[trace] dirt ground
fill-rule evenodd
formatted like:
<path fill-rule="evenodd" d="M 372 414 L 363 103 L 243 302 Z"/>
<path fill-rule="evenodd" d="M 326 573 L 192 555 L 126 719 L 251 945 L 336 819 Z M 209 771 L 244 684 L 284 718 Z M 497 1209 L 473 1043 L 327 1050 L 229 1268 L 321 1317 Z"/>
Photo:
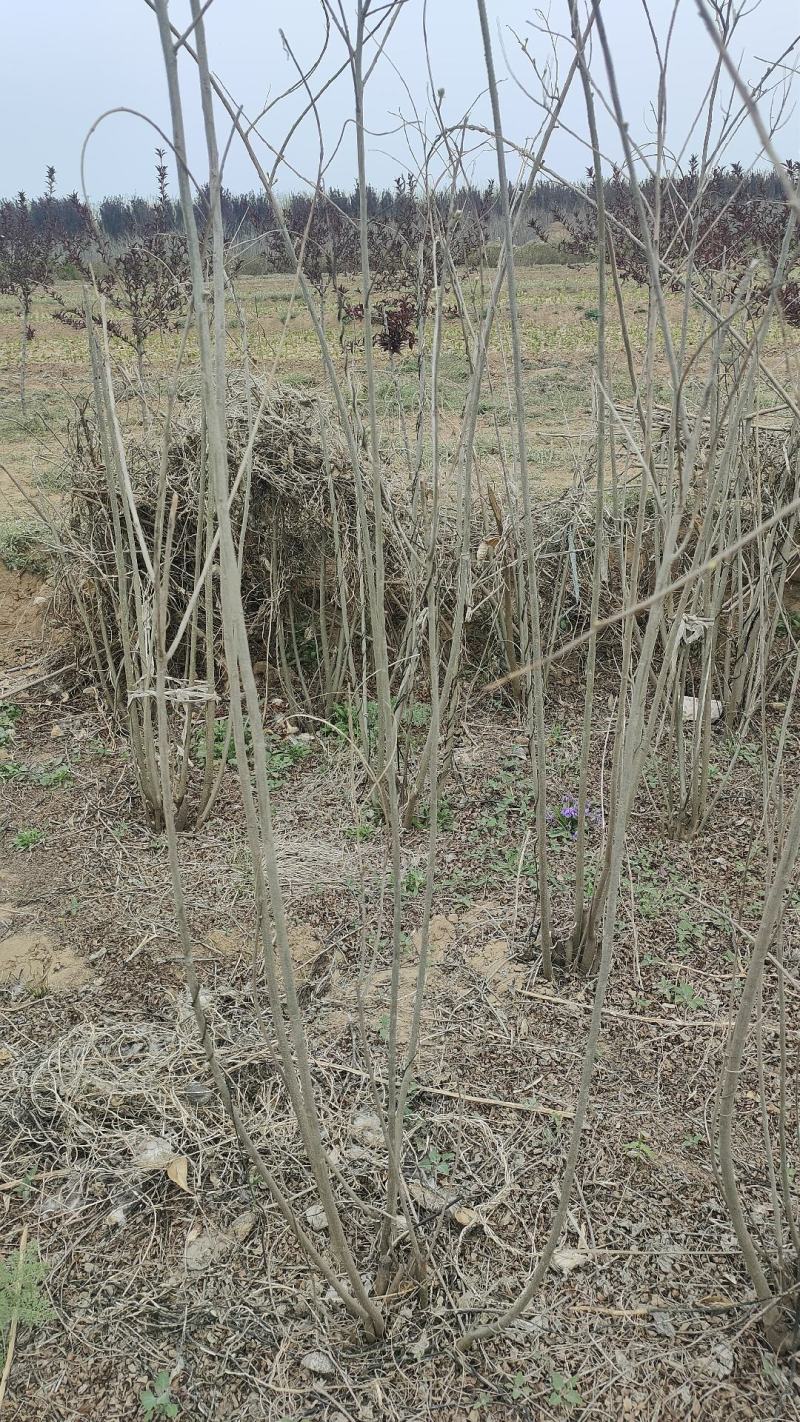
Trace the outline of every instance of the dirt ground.
<path fill-rule="evenodd" d="M 431 1260 L 427 1302 L 404 1280 L 386 1339 L 370 1346 L 300 1261 L 294 1241 L 236 1143 L 209 1079 L 186 996 L 164 841 L 146 827 L 124 739 L 51 629 L 41 577 L 0 566 L 0 888 L 0 1254 L 13 1263 L 21 1243 L 41 1262 L 41 1318 L 17 1330 L 3 1414 L 11 1422 L 129 1421 L 144 1416 L 159 1373 L 186 1420 L 401 1422 L 581 1419 L 639 1422 L 800 1418 L 800 1382 L 793 1362 L 774 1358 L 759 1332 L 759 1314 L 714 1177 L 709 1132 L 732 994 L 761 904 L 765 866 L 758 745 L 747 747 L 705 833 L 689 844 L 664 837 L 660 784 L 645 783 L 632 826 L 612 982 L 569 1222 L 544 1285 L 525 1316 L 498 1340 L 463 1355 L 455 1346 L 460 1330 L 500 1312 L 526 1279 L 548 1232 L 574 1109 L 593 984 L 562 974 L 552 986 L 541 979 L 531 833 L 533 801 L 522 728 L 509 705 L 474 693 L 463 706 L 441 825 L 429 985 L 402 1168 Z M 336 740 L 313 730 L 307 755 L 279 776 L 274 795 L 278 852 L 320 1115 L 330 1152 L 358 1185 L 359 1206 L 341 1196 L 357 1259 L 373 1272 L 386 1169 L 365 1068 L 365 1044 L 382 1071 L 388 962 L 388 845 L 349 790 L 349 757 Z M 251 866 L 233 769 L 210 821 L 179 846 L 191 931 L 218 1054 L 254 1136 L 301 1216 L 312 1207 L 301 1143 L 254 996 Z M 528 375 L 543 407 L 533 448 L 556 488 L 569 481 L 590 409 L 591 290 L 583 273 L 525 275 L 532 313 Z M 29 487 L 53 491 L 59 440 L 83 366 L 74 334 L 59 327 L 31 351 L 33 410 L 52 418 L 52 438 L 6 417 L 2 462 Z M 548 698 L 549 804 L 575 791 L 581 665 L 554 674 Z M 735 1130 L 737 1162 L 757 1228 L 770 1209 L 755 1052 L 749 1053 Z M 416 969 L 426 831 L 406 834 L 402 1034 L 407 1033 Z M 574 845 L 553 828 L 551 889 L 555 924 L 569 922 Z M 594 804 L 601 813 L 610 701 L 601 687 L 594 737 Z M 796 981 L 800 973 L 799 893 L 787 917 L 786 962 Z M 779 1047 L 766 1010 L 762 1069 L 773 1081 Z M 313 379 L 314 354 L 300 328 L 288 355 Z M 720 785 L 734 748 L 719 731 L 712 758 Z M 487 460 L 505 436 L 486 419 Z M 248 298 L 269 308 L 271 287 L 254 283 Z M 277 336 L 264 318 L 262 359 Z M 790 1019 L 790 1051 L 800 1043 L 796 1011 Z M 279 707 L 270 733 L 289 735 Z"/>
<path fill-rule="evenodd" d="M 536 903 L 526 842 L 532 809 L 518 724 L 509 709 L 477 702 L 465 710 L 442 840 L 432 932 L 432 966 L 404 1173 L 421 1200 L 421 1229 L 434 1261 L 427 1309 L 410 1286 L 385 1342 L 369 1347 L 298 1262 L 291 1238 L 237 1149 L 207 1078 L 183 986 L 164 846 L 144 825 L 123 742 L 100 713 L 91 685 L 57 680 L 16 697 L 19 712 L 4 748 L 1 881 L 2 1233 L 10 1255 L 26 1225 L 44 1263 L 49 1318 L 18 1333 L 5 1411 L 20 1422 L 143 1416 L 141 1396 L 162 1369 L 185 1418 L 438 1418 L 788 1418 L 800 1416 L 797 1378 L 762 1346 L 750 1287 L 713 1179 L 707 1129 L 741 940 L 724 916 L 752 927 L 761 875 L 758 774 L 746 765 L 718 809 L 718 831 L 688 846 L 659 837 L 651 803 L 641 803 L 630 848 L 630 901 L 620 916 L 618 956 L 569 1226 L 543 1289 L 523 1321 L 500 1341 L 462 1357 L 454 1348 L 454 1322 L 499 1310 L 523 1280 L 547 1230 L 575 1096 L 591 986 L 574 979 L 544 985 L 531 939 Z M 361 984 L 368 1044 L 380 1061 L 387 961 L 379 889 L 387 874 L 382 834 L 356 839 L 341 752 L 321 735 L 275 792 L 277 837 L 322 1121 L 332 1147 L 357 1170 L 362 1200 L 380 1204 L 383 1168 L 359 1042 L 357 984 Z M 254 1012 L 250 965 L 254 930 L 243 828 L 233 773 L 212 821 L 181 844 L 192 931 L 219 1050 L 254 1132 L 302 1214 L 304 1186 L 295 1127 Z M 569 791 L 576 744 L 568 673 L 551 696 L 552 800 Z M 736 1141 L 758 1211 L 767 1208 L 755 1104 L 746 1090 Z M 403 845 L 409 889 L 407 983 L 413 982 L 420 905 L 412 890 L 425 847 L 421 830 Z M 563 895 L 572 843 L 554 843 L 554 913 L 569 911 Z M 152 1137 L 184 1166 L 146 1168 L 141 1150 Z M 360 1258 L 374 1256 L 372 1221 L 352 1212 Z M 366 920 L 377 947 L 374 966 L 360 963 L 358 926 Z"/>

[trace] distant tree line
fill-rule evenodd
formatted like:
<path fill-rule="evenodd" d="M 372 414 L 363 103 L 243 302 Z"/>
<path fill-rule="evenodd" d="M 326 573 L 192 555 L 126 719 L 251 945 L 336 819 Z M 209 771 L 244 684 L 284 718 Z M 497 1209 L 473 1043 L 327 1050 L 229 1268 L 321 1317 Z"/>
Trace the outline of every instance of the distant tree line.
<path fill-rule="evenodd" d="M 151 233 L 155 220 L 167 231 L 182 231 L 182 222 L 178 200 L 159 194 L 153 197 L 110 195 L 97 202 L 92 213 L 101 233 L 111 242 L 126 243 Z M 276 228 L 270 203 L 263 191 L 236 193 L 223 188 L 221 203 L 226 241 L 271 235 Z M 314 207 L 326 208 L 352 224 L 358 220 L 360 196 L 357 184 L 352 189 L 326 188 L 322 202 L 306 192 L 289 193 L 281 202 L 290 228 L 294 235 L 302 235 Z M 470 217 L 486 237 L 491 235 L 491 224 L 499 213 L 497 185 L 491 180 L 484 186 L 463 186 L 454 194 L 449 190 L 435 200 L 443 211 L 451 206 Z M 410 201 L 416 204 L 418 191 L 413 178 L 400 175 L 392 187 L 381 189 L 369 185 L 366 192 L 368 216 L 375 222 L 405 221 Z M 55 221 L 66 234 L 78 235 L 82 229 L 81 204 L 76 194 L 61 196 L 51 195 L 27 200 L 34 229 Z M 556 210 L 580 204 L 580 197 L 567 186 L 544 179 L 537 185 L 530 204 L 531 226 L 537 231 L 540 224 L 552 222 Z M 195 215 L 201 229 L 208 209 L 208 192 L 200 188 L 195 201 Z M 8 200 L 0 200 L 0 211 Z"/>
<path fill-rule="evenodd" d="M 109 195 L 98 202 L 92 212 L 98 228 L 109 241 L 122 244 L 150 234 L 157 223 L 162 231 L 181 232 L 182 226 L 179 203 L 162 189 L 153 197 Z M 773 169 L 747 171 L 737 164 L 716 168 L 704 178 L 705 191 L 717 201 L 732 199 L 735 203 L 784 203 L 780 182 Z M 529 231 L 545 237 L 553 221 L 584 215 L 592 185 L 569 185 L 545 177 L 536 183 L 527 208 Z M 276 230 L 270 203 L 263 191 L 236 193 L 223 188 L 221 202 L 226 240 L 268 237 Z M 77 194 L 58 196 L 51 190 L 31 200 L 22 193 L 11 199 L 0 199 L 0 214 L 9 203 L 26 202 L 29 212 L 33 232 L 55 225 L 66 238 L 78 238 L 85 229 L 85 214 Z M 434 199 L 442 211 L 455 207 L 488 241 L 499 235 L 499 196 L 494 179 L 483 186 L 461 186 L 454 194 L 448 189 Z M 305 229 L 313 208 L 331 211 L 354 223 L 358 217 L 360 196 L 357 184 L 352 189 L 326 188 L 323 202 L 304 190 L 286 195 L 282 203 L 290 231 L 299 237 Z M 412 176 L 399 176 L 390 188 L 367 187 L 367 212 L 372 221 L 406 225 L 409 204 L 417 204 L 419 191 Z M 699 176 L 697 158 L 692 158 L 684 176 L 668 178 L 665 190 L 688 197 L 696 193 Z M 615 170 L 606 182 L 606 204 L 613 210 L 623 192 L 629 196 L 627 178 Z M 200 188 L 195 203 L 195 214 L 201 228 L 208 208 L 208 193 Z"/>
<path fill-rule="evenodd" d="M 110 308 L 109 332 L 132 345 L 141 368 L 149 336 L 175 322 L 184 302 L 188 271 L 180 207 L 168 190 L 165 152 L 156 150 L 157 193 L 154 198 L 108 196 L 90 209 L 76 195 L 57 195 L 55 169 L 48 167 L 42 196 L 0 199 L 0 291 L 17 297 L 20 320 L 20 396 L 25 408 L 25 351 L 35 334 L 30 318 L 35 290 L 50 290 L 59 305 L 56 318 L 79 327 L 84 313 L 69 306 L 53 285 L 58 275 L 87 276 L 89 260 Z M 778 175 L 733 164 L 702 174 L 694 157 L 685 170 L 656 180 L 643 176 L 639 189 L 651 214 L 658 210 L 658 244 L 665 285 L 680 289 L 687 279 L 704 283 L 715 298 L 729 298 L 736 292 L 756 314 L 774 291 L 774 272 L 782 260 L 784 273 L 774 293 L 789 324 L 800 325 L 800 236 L 795 233 L 782 253 L 789 209 Z M 367 187 L 368 237 L 373 275 L 388 297 L 376 307 L 380 328 L 375 338 L 392 351 L 413 343 L 417 320 L 433 287 L 431 202 L 437 224 L 447 232 L 449 258 L 460 267 L 474 266 L 485 243 L 498 241 L 501 231 L 501 205 L 495 181 L 426 195 L 409 173 L 387 188 Z M 329 291 L 335 294 L 340 319 L 358 319 L 359 309 L 350 303 L 345 282 L 360 269 L 358 226 L 360 194 L 357 188 L 288 193 L 282 200 L 283 232 L 264 193 L 222 193 L 222 215 L 232 271 L 264 273 L 294 270 L 299 261 L 323 304 Z M 562 261 L 593 261 L 598 247 L 592 177 L 576 186 L 542 177 L 532 189 L 518 239 L 557 245 Z M 608 254 L 620 278 L 646 286 L 650 276 L 634 196 L 626 174 L 614 170 L 605 182 Z M 198 191 L 194 216 L 202 232 L 209 208 L 209 191 Z M 800 181 L 800 165 L 789 160 L 784 169 L 793 183 Z"/>

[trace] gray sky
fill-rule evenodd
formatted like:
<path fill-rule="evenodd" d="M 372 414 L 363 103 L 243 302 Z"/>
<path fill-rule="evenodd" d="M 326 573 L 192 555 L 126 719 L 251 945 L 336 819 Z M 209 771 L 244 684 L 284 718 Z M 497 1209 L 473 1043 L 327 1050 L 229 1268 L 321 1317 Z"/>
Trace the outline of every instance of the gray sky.
<path fill-rule="evenodd" d="M 169 122 L 156 19 L 143 0 L 2 0 L 3 44 L 0 59 L 0 130 L 5 138 L 0 178 L 0 193 L 40 192 L 46 163 L 56 164 L 60 193 L 78 187 L 80 147 L 89 128 L 103 111 L 120 104 L 141 110 L 165 127 Z M 249 116 L 285 87 L 294 73 L 277 34 L 281 26 L 300 61 L 316 54 L 323 32 L 319 0 L 215 0 L 206 18 L 213 68 Z M 380 187 L 410 164 L 407 144 L 397 130 L 398 114 L 412 114 L 410 92 L 421 115 L 428 106 L 428 79 L 421 40 L 423 0 L 408 0 L 388 45 L 392 63 L 382 62 L 367 93 L 366 115 L 371 129 L 368 176 Z M 489 119 L 475 0 L 427 0 L 427 22 L 435 82 L 445 90 L 444 113 L 454 122 L 471 108 L 477 122 Z M 548 42 L 532 27 L 538 7 L 530 0 L 489 0 L 507 135 L 520 142 L 537 131 L 542 116 L 510 75 L 498 36 L 517 78 L 535 90 L 535 76 L 514 35 L 528 39 L 530 52 L 543 62 L 548 56 Z M 153 150 L 158 137 L 140 119 L 115 114 L 94 133 L 87 155 L 87 188 L 93 201 L 109 193 L 150 193 L 153 189 Z M 601 0 L 631 130 L 640 141 L 646 139 L 655 92 L 655 67 L 640 0 Z M 692 0 L 679 0 L 669 83 L 669 139 L 676 149 L 682 148 L 703 96 L 712 65 L 712 48 Z M 742 20 L 733 49 L 746 77 L 754 78 L 761 60 L 776 58 L 800 30 L 800 0 L 762 0 L 756 11 Z M 327 147 L 331 155 L 350 110 L 351 87 L 346 73 L 326 96 L 320 108 Z M 570 177 L 581 177 L 588 160 L 578 140 L 561 133 L 550 148 L 552 165 Z M 319 156 L 314 119 L 308 118 L 293 141 L 289 154 L 299 172 L 313 175 Z M 349 126 L 328 170 L 328 182 L 350 185 L 355 173 L 355 139 Z M 183 63 L 191 155 L 202 178 L 199 114 L 192 85 L 192 65 Z M 233 148 L 226 167 L 226 184 L 238 192 L 258 185 L 244 153 Z M 262 125 L 269 142 L 279 142 L 298 110 L 295 96 L 272 111 Z M 776 144 L 782 156 L 800 155 L 800 117 L 793 111 Z M 749 163 L 758 145 L 748 124 L 736 138 L 727 156 Z M 649 0 L 658 34 L 665 35 L 673 0 Z M 577 83 L 565 119 L 582 135 L 586 127 Z M 484 180 L 494 171 L 489 154 L 475 154 L 474 175 Z M 319 73 L 331 74 L 343 57 L 340 42 L 332 46 Z M 548 9 L 552 26 L 563 26 L 567 0 L 553 0 Z M 188 0 L 172 0 L 171 13 L 179 25 L 188 17 Z M 609 122 L 601 115 L 601 139 L 617 157 Z M 279 184 L 284 191 L 300 184 L 286 173 Z M 593 70 L 601 78 L 600 51 L 593 56 Z M 356 0 L 343 0 L 350 15 Z M 700 135 L 685 151 L 699 147 Z"/>

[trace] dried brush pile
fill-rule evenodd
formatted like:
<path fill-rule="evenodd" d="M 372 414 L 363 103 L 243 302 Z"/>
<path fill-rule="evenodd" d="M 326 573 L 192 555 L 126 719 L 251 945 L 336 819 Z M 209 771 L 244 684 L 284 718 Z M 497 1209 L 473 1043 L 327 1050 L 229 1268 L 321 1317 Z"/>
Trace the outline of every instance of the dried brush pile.
<path fill-rule="evenodd" d="M 357 667 L 369 628 L 365 613 L 368 572 L 362 549 L 374 546 L 374 516 L 368 460 L 364 450 L 359 492 L 348 445 L 335 408 L 321 395 L 285 384 L 238 377 L 230 381 L 227 401 L 231 515 L 239 544 L 243 603 L 252 648 L 278 667 L 281 680 L 303 681 L 307 701 L 317 699 L 324 651 L 344 664 L 343 644 Z M 154 549 L 161 508 L 177 507 L 169 580 L 170 621 L 178 627 L 212 541 L 215 526 L 209 490 L 202 405 L 196 381 L 186 381 L 172 405 L 167 453 L 142 436 L 138 401 L 131 407 L 139 421 L 125 441 L 128 471 L 145 546 Z M 70 575 L 62 586 L 61 611 L 80 642 L 96 639 L 119 664 L 119 567 L 113 527 L 121 509 L 105 468 L 88 405 L 74 427 L 67 476 L 70 492 Z M 464 655 L 468 665 L 501 676 L 509 664 L 509 636 L 521 657 L 525 608 L 520 606 L 521 510 L 507 493 L 504 506 L 482 490 L 473 503 Z M 540 574 L 543 647 L 548 654 L 589 630 L 595 548 L 595 493 L 591 479 L 535 506 L 535 538 Z M 382 469 L 383 539 L 387 633 L 391 649 L 401 648 L 424 600 L 430 507 L 422 488 L 416 501 Z M 730 542 L 793 495 L 796 485 L 796 439 L 772 430 L 761 432 L 757 449 L 748 438 L 736 461 L 741 472 L 736 528 L 730 527 Z M 604 519 L 598 618 L 613 622 L 607 635 L 615 641 L 619 630 L 613 619 L 625 599 L 638 496 L 638 478 L 621 487 L 616 518 L 610 506 Z M 440 641 L 445 652 L 458 581 L 464 573 L 458 521 L 445 488 L 440 505 L 436 556 Z M 659 514 L 655 498 L 645 514 L 636 592 L 644 599 L 652 592 Z M 702 496 L 687 518 L 678 573 L 689 570 L 705 519 Z M 135 540 L 128 539 L 124 553 L 129 600 L 134 598 L 134 571 L 146 592 L 147 574 Z M 779 563 L 790 552 L 785 528 L 778 530 L 768 554 Z M 210 581 L 214 637 L 219 638 L 218 584 Z M 749 571 L 766 550 L 757 544 L 748 548 L 744 566 Z M 152 426 L 164 429 L 163 407 Z M 198 676 L 204 675 L 204 658 L 199 654 Z M 655 463 L 667 458 L 666 444 Z"/>
<path fill-rule="evenodd" d="M 232 522 L 239 543 L 243 602 L 251 646 L 284 667 L 302 661 L 310 640 L 317 659 L 323 608 L 326 634 L 333 644 L 346 623 L 357 663 L 364 624 L 367 575 L 362 548 L 375 542 L 370 470 L 364 454 L 359 495 L 350 454 L 336 411 L 321 396 L 282 383 L 237 379 L 229 384 L 227 407 Z M 213 536 L 202 405 L 196 382 L 185 382 L 173 403 L 166 460 L 160 447 L 142 437 L 138 401 L 131 404 L 134 425 L 125 439 L 127 465 L 143 542 L 154 549 L 161 509 L 177 508 L 169 578 L 170 619 L 173 630 L 180 623 Z M 114 517 L 122 517 L 120 500 L 108 478 L 88 404 L 73 428 L 66 479 L 70 492 L 68 575 L 61 588 L 60 608 L 80 644 L 94 637 L 114 653 L 119 646 L 119 570 Z M 466 656 L 473 666 L 488 659 L 493 672 L 504 668 L 497 658 L 504 591 L 517 576 L 520 512 L 512 507 L 504 513 L 477 504 L 470 533 L 471 564 Z M 427 574 L 430 503 L 422 491 L 413 510 L 407 488 L 397 489 L 388 469 L 382 471 L 383 541 L 387 627 L 390 645 L 399 646 L 419 608 Z M 545 580 L 561 615 L 576 596 L 587 608 L 592 555 L 583 542 L 593 520 L 591 495 L 575 493 L 544 505 L 537 520 L 543 566 L 558 572 Z M 458 522 L 445 497 L 439 515 L 436 567 L 444 639 L 463 567 Z M 134 572 L 147 592 L 147 571 L 135 539 L 127 539 L 124 555 L 129 600 L 134 598 Z M 212 580 L 215 626 L 219 629 L 218 587 Z M 566 529 L 574 523 L 581 528 L 576 543 L 569 543 Z M 359 516 L 366 520 L 368 539 L 359 535 Z M 163 428 L 163 407 L 153 424 Z"/>
<path fill-rule="evenodd" d="M 227 404 L 232 523 L 239 544 L 243 600 L 252 646 L 270 649 L 277 624 L 288 617 L 297 634 L 320 598 L 320 579 L 332 606 L 344 599 L 351 609 L 363 602 L 357 490 L 347 446 L 334 412 L 325 400 L 289 385 L 255 380 L 231 382 Z M 195 384 L 179 390 L 172 411 L 165 468 L 166 496 L 159 489 L 163 451 L 137 433 L 125 441 L 129 476 L 145 545 L 154 549 L 160 507 L 170 508 L 174 499 L 178 508 L 170 564 L 169 597 L 172 622 L 179 624 L 214 534 L 201 401 Z M 79 630 L 88 620 L 114 643 L 119 578 L 115 548 L 115 494 L 108 481 L 88 405 L 74 428 L 66 477 L 70 490 L 71 574 L 61 600 L 63 616 Z M 408 535 L 403 533 L 389 494 L 385 494 L 384 541 L 388 601 L 399 613 L 409 578 Z M 365 516 L 372 523 L 372 505 L 366 476 L 363 489 Z M 146 579 L 143 559 L 137 572 Z M 84 605 L 77 617 L 76 600 Z"/>

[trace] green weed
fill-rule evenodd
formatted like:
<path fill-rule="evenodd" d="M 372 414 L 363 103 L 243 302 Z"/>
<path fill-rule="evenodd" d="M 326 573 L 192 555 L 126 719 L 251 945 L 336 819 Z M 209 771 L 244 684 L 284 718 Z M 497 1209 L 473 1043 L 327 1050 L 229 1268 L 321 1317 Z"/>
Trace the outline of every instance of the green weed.
<path fill-rule="evenodd" d="M 42 1287 L 47 1274 L 35 1244 L 27 1249 L 20 1264 L 19 1253 L 0 1260 L 0 1353 L 5 1360 L 5 1342 L 12 1319 L 16 1317 L 20 1325 L 34 1328 L 49 1320 L 52 1316 L 52 1310 Z"/>
<path fill-rule="evenodd" d="M 14 739 L 16 724 L 22 714 L 22 707 L 10 703 L 5 705 L 0 705 L 0 748 Z"/>
<path fill-rule="evenodd" d="M 292 768 L 309 754 L 310 748 L 308 742 L 291 739 L 283 740 L 266 732 L 266 769 L 270 788 L 275 789 L 281 784 Z M 221 761 L 225 753 L 228 765 L 237 766 L 237 759 L 233 736 L 228 741 L 228 718 L 222 717 L 214 719 L 212 756 L 216 762 Z M 208 753 L 205 733 L 199 732 L 195 745 L 195 752 L 198 762 L 205 765 Z M 248 756 L 252 755 L 253 738 L 250 724 L 245 720 L 245 745 Z"/>
<path fill-rule="evenodd" d="M 220 761 L 225 753 L 228 764 L 235 766 L 237 762 L 233 735 L 231 734 L 226 753 L 225 747 L 228 736 L 228 717 L 217 717 L 213 724 L 212 755 L 215 762 Z M 200 731 L 196 739 L 195 748 L 196 758 L 200 764 L 205 765 L 208 757 L 207 739 L 205 731 Z M 245 720 L 245 743 L 249 753 L 252 743 L 252 735 L 249 725 Z"/>
<path fill-rule="evenodd" d="M 353 840 L 357 843 L 367 842 L 373 839 L 376 833 L 376 827 L 375 823 L 367 820 L 363 820 L 352 826 L 345 828 L 344 833 L 346 837 Z"/>
<path fill-rule="evenodd" d="M 143 1412 L 148 1419 L 173 1419 L 179 1415 L 179 1404 L 171 1398 L 171 1381 L 169 1373 L 165 1370 L 161 1370 L 156 1376 L 150 1388 L 144 1389 L 140 1395 L 140 1404 Z"/>
<path fill-rule="evenodd" d="M 427 874 L 425 870 L 417 867 L 411 867 L 406 874 L 403 883 L 403 887 L 408 895 L 412 897 L 419 895 L 425 888 L 427 881 Z"/>
<path fill-rule="evenodd" d="M 684 913 L 678 920 L 676 927 L 676 941 L 677 951 L 682 955 L 688 954 L 699 942 L 701 938 L 701 927 Z"/>
<path fill-rule="evenodd" d="M 70 767 L 64 763 L 53 763 L 49 768 L 43 767 L 32 772 L 32 778 L 37 784 L 46 788 L 57 788 L 71 783 L 72 775 Z"/>
<path fill-rule="evenodd" d="M 420 1166 L 426 1174 L 435 1178 L 440 1176 L 445 1178 L 449 1176 L 454 1159 L 454 1153 L 447 1151 L 440 1151 L 435 1144 L 430 1144 L 426 1153 L 420 1160 Z"/>
<path fill-rule="evenodd" d="M 551 1391 L 548 1399 L 550 1407 L 563 1411 L 571 1411 L 575 1408 L 584 1406 L 584 1399 L 576 1384 L 575 1378 L 569 1374 L 558 1371 L 552 1371 L 549 1379 Z"/>
<path fill-rule="evenodd" d="M 71 783 L 72 777 L 70 768 L 63 763 L 55 763 L 48 767 L 39 767 L 31 768 L 20 762 L 14 761 L 0 762 L 0 781 L 13 780 L 25 780 L 46 788 L 54 788 Z"/>
<path fill-rule="evenodd" d="M 666 1000 L 676 1005 L 685 1007 L 692 1011 L 704 1008 L 706 1003 L 702 996 L 698 994 L 690 983 L 686 982 L 675 983 L 663 977 L 658 984 L 658 991 Z"/>
<path fill-rule="evenodd" d="M 624 1143 L 622 1147 L 625 1154 L 631 1158 L 647 1164 L 652 1163 L 656 1157 L 656 1153 L 643 1137 L 637 1137 L 637 1138 Z"/>
<path fill-rule="evenodd" d="M 445 797 L 440 797 L 437 803 L 437 826 L 440 832 L 446 832 L 452 829 L 454 825 L 454 813 L 450 803 Z M 430 815 L 429 806 L 424 805 L 414 820 L 414 827 L 420 829 L 427 828 L 430 823 Z"/>
<path fill-rule="evenodd" d="M 14 761 L 7 761 L 0 763 L 0 781 L 9 781 L 17 779 L 25 779 L 28 774 L 27 768 L 24 764 Z"/>

